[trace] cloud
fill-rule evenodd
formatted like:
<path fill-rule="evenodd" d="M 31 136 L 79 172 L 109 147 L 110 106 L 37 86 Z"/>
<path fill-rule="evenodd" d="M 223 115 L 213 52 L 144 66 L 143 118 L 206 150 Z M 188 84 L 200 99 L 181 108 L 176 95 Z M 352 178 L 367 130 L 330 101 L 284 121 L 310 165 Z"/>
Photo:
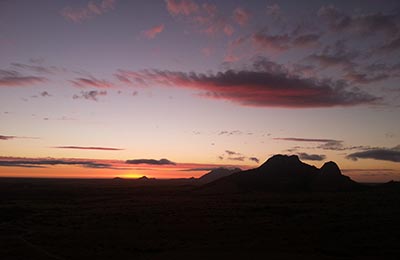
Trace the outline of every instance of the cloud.
<path fill-rule="evenodd" d="M 275 3 L 275 4 L 267 6 L 267 8 L 266 13 L 271 16 L 275 18 L 276 19 L 280 19 L 282 15 L 281 10 L 279 5 Z"/>
<path fill-rule="evenodd" d="M 291 141 L 300 142 L 314 142 L 329 143 L 333 143 L 342 142 L 342 141 L 331 139 L 327 139 L 309 138 L 299 138 L 291 137 L 287 137 L 285 138 L 272 138 L 275 140 Z"/>
<path fill-rule="evenodd" d="M 297 47 L 311 47 L 316 46 L 319 44 L 319 40 L 321 36 L 320 34 L 314 33 L 309 33 L 307 34 L 303 34 L 293 38 L 292 42 L 292 46 Z"/>
<path fill-rule="evenodd" d="M 15 63 L 11 63 L 11 66 L 17 69 L 22 70 L 20 69 L 25 70 L 31 71 L 36 73 L 45 74 L 54 74 L 67 71 L 65 70 L 67 69 L 54 66 L 44 66 L 42 65 L 43 61 L 42 60 L 38 61 L 34 60 L 31 60 L 31 64 Z"/>
<path fill-rule="evenodd" d="M 81 94 L 79 95 L 75 94 L 74 96 L 73 94 L 73 99 L 84 99 L 89 100 L 98 101 L 98 96 L 103 96 L 107 95 L 107 91 L 99 91 L 94 90 L 90 91 L 81 91 Z"/>
<path fill-rule="evenodd" d="M 221 169 L 221 167 L 203 167 L 199 168 L 194 168 L 184 169 L 180 171 L 190 171 L 188 172 L 197 171 L 210 171 L 218 169 Z"/>
<path fill-rule="evenodd" d="M 319 40 L 322 36 L 322 34 L 314 32 L 299 32 L 299 30 L 295 30 L 291 33 L 287 32 L 278 34 L 274 34 L 270 33 L 267 29 L 263 29 L 247 36 L 243 36 L 232 42 L 230 46 L 232 48 L 237 48 L 250 40 L 253 44 L 256 47 L 260 50 L 267 51 L 274 53 L 278 53 L 286 51 L 290 49 L 297 48 L 314 48 L 319 46 L 320 44 Z"/>
<path fill-rule="evenodd" d="M 257 163 L 261 162 L 260 161 L 257 157 L 249 157 L 248 159 L 251 161 L 253 161 Z"/>
<path fill-rule="evenodd" d="M 199 7 L 194 1 L 188 0 L 166 0 L 167 8 L 168 12 L 172 15 L 175 16 L 179 15 L 183 15 L 187 16 L 192 14 L 196 12 L 199 8 Z"/>
<path fill-rule="evenodd" d="M 214 49 L 209 47 L 204 47 L 206 48 L 202 48 L 201 51 L 202 54 L 207 57 L 212 56 L 210 55 L 214 53 Z"/>
<path fill-rule="evenodd" d="M 223 160 L 226 158 L 227 160 L 236 161 L 243 161 L 248 160 L 254 162 L 259 163 L 259 159 L 255 157 L 248 157 L 238 152 L 237 152 L 230 150 L 225 150 L 224 154 L 223 154 L 217 157 L 221 160 Z"/>
<path fill-rule="evenodd" d="M 10 136 L 0 135 L 0 140 L 11 140 L 17 138 L 16 136 Z"/>
<path fill-rule="evenodd" d="M 392 148 L 374 148 L 364 151 L 352 153 L 346 156 L 347 159 L 350 159 L 356 161 L 359 159 L 370 159 L 387 161 L 396 162 L 400 162 L 400 145 L 397 146 Z"/>
<path fill-rule="evenodd" d="M 388 53 L 389 54 L 396 51 L 400 50 L 400 36 L 396 38 L 395 38 L 384 44 L 378 49 L 378 52 Z"/>
<path fill-rule="evenodd" d="M 0 135 L 0 141 L 3 140 L 3 141 L 6 140 L 21 139 L 40 139 L 36 137 L 32 137 L 18 136 L 14 136 Z"/>
<path fill-rule="evenodd" d="M 76 165 L 89 168 L 113 168 L 111 164 L 100 163 L 93 161 L 86 160 L 64 159 L 36 159 L 16 158 L 0 157 L 0 166 L 9 167 L 13 167 L 36 168 L 43 168 L 47 166 L 66 165 Z"/>
<path fill-rule="evenodd" d="M 243 26 L 247 24 L 249 20 L 250 16 L 250 13 L 247 11 L 239 7 L 235 9 L 233 13 L 233 18 L 239 25 Z"/>
<path fill-rule="evenodd" d="M 159 165 L 175 165 L 177 164 L 167 159 L 162 159 L 158 160 L 152 159 L 133 159 L 131 160 L 127 160 L 126 163 L 129 164 L 142 164 Z"/>
<path fill-rule="evenodd" d="M 300 142 L 321 143 L 315 148 L 326 150 L 333 150 L 337 151 L 348 150 L 364 148 L 363 146 L 346 147 L 343 145 L 343 141 L 339 140 L 329 139 L 307 138 L 285 137 L 287 138 L 274 138 L 272 139 L 276 140 L 299 142 Z M 295 147 L 295 149 L 298 149 L 303 147 Z"/>
<path fill-rule="evenodd" d="M 318 63 L 319 67 L 326 68 L 335 66 L 339 66 L 347 71 L 348 69 L 352 70 L 355 66 L 354 59 L 358 58 L 359 54 L 355 51 L 349 50 L 344 41 L 338 40 L 334 44 L 326 46 L 321 52 L 312 54 L 307 57 L 306 56 L 306 60 Z"/>
<path fill-rule="evenodd" d="M 317 161 L 321 161 L 326 159 L 326 156 L 325 155 L 311 154 L 303 153 L 299 153 L 298 155 L 301 160 L 306 160 Z"/>
<path fill-rule="evenodd" d="M 76 87 L 84 88 L 86 87 L 105 88 L 110 88 L 114 87 L 113 84 L 105 80 L 103 80 L 97 79 L 93 77 L 88 77 L 90 78 L 77 78 L 74 80 L 70 80 L 71 83 Z"/>
<path fill-rule="evenodd" d="M 198 31 L 212 36 L 223 34 L 229 36 L 234 33 L 234 27 L 232 26 L 233 20 L 231 17 L 226 17 L 223 15 L 219 14 L 216 5 L 208 3 L 204 3 L 201 5 L 196 4 L 194 1 L 188 0 L 184 0 L 180 1 L 176 0 L 167 0 L 167 9 L 172 16 L 180 16 L 184 18 L 183 21 L 187 22 L 191 25 L 195 25 L 197 27 Z M 242 15 L 246 15 L 243 12 Z"/>
<path fill-rule="evenodd" d="M 201 25 L 205 25 L 205 28 L 201 31 L 209 35 L 217 35 L 221 33 L 223 33 L 228 36 L 230 36 L 234 33 L 234 29 L 233 26 L 223 17 L 218 16 L 214 17 L 205 19 L 205 23 Z"/>
<path fill-rule="evenodd" d="M 116 151 L 125 150 L 120 148 L 104 147 L 95 147 L 77 146 L 56 146 L 51 148 L 64 149 L 71 149 L 88 150 L 94 150 L 111 151 Z"/>
<path fill-rule="evenodd" d="M 165 25 L 161 24 L 157 26 L 156 26 L 142 32 L 143 35 L 148 39 L 153 39 L 160 33 L 164 30 L 164 26 Z"/>
<path fill-rule="evenodd" d="M 10 70 L 0 70 L 0 87 L 4 86 L 4 87 L 25 86 L 29 85 L 33 85 L 46 82 L 47 78 L 43 77 L 31 76 L 27 76 L 23 75 L 16 71 Z"/>
<path fill-rule="evenodd" d="M 344 75 L 344 78 L 349 81 L 353 83 L 362 84 L 367 84 L 376 82 L 388 79 L 389 77 L 390 79 L 390 75 L 385 73 L 380 73 L 375 75 L 373 74 L 362 73 L 353 71 L 350 71 Z"/>
<path fill-rule="evenodd" d="M 243 161 L 247 158 L 244 156 L 237 156 L 235 157 L 229 157 L 228 160 L 239 161 Z"/>
<path fill-rule="evenodd" d="M 332 5 L 321 7 L 318 11 L 318 16 L 322 18 L 327 22 L 330 29 L 335 32 L 343 32 L 345 31 L 358 34 L 363 36 L 372 35 L 378 32 L 384 33 L 388 36 L 396 35 L 399 31 L 398 21 L 399 17 L 399 13 L 385 14 L 380 12 L 367 14 L 348 15 Z"/>
<path fill-rule="evenodd" d="M 242 135 L 243 133 L 244 132 L 237 130 L 229 131 L 223 130 L 225 131 L 221 131 L 217 134 L 220 135 L 225 135 L 229 136 L 236 135 Z"/>
<path fill-rule="evenodd" d="M 290 47 L 289 43 L 291 38 L 288 34 L 272 35 L 267 34 L 262 32 L 258 32 L 254 34 L 253 34 L 252 38 L 253 42 L 261 48 L 268 51 L 277 52 L 288 50 Z"/>
<path fill-rule="evenodd" d="M 229 70 L 222 72 L 205 74 L 192 72 L 188 73 L 182 72 L 163 70 L 146 70 L 138 72 L 125 72 L 119 76 L 133 82 L 146 86 L 153 85 L 170 86 L 202 90 L 199 96 L 207 98 L 230 101 L 244 106 L 302 108 L 345 106 L 352 106 L 366 104 L 374 104 L 382 99 L 357 89 L 348 89 L 347 83 L 342 80 L 338 81 L 330 79 L 304 78 L 299 76 L 290 74 L 283 66 L 264 60 L 254 64 L 253 69 L 241 70 Z"/>
<path fill-rule="evenodd" d="M 225 153 L 229 155 L 240 155 L 240 153 L 234 152 L 235 151 L 225 150 Z"/>
<path fill-rule="evenodd" d="M 51 95 L 46 91 L 44 91 L 39 94 L 43 97 L 49 97 L 53 96 Z"/>
<path fill-rule="evenodd" d="M 102 0 L 101 2 L 97 2 L 89 1 L 87 5 L 84 7 L 76 8 L 66 7 L 61 11 L 61 15 L 67 20 L 77 23 L 78 23 L 103 14 L 113 9 L 115 4 L 116 0 Z"/>

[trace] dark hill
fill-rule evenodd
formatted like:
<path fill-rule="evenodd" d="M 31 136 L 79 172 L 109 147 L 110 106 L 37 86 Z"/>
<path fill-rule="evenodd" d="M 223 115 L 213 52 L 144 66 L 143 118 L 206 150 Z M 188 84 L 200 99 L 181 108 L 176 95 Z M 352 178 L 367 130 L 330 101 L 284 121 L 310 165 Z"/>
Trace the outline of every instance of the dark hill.
<path fill-rule="evenodd" d="M 198 180 L 200 183 L 204 184 L 212 182 L 223 177 L 225 177 L 237 172 L 239 172 L 242 170 L 239 168 L 225 168 L 222 167 L 214 169 L 200 177 Z"/>
<path fill-rule="evenodd" d="M 321 169 L 307 164 L 300 161 L 296 155 L 274 155 L 258 168 L 245 171 L 238 172 L 205 185 L 202 189 L 214 192 L 229 192 L 252 191 L 333 191 L 352 190 L 357 188 L 359 184 L 353 181 L 347 176 L 343 175 L 336 163 L 332 162 L 325 163 Z"/>

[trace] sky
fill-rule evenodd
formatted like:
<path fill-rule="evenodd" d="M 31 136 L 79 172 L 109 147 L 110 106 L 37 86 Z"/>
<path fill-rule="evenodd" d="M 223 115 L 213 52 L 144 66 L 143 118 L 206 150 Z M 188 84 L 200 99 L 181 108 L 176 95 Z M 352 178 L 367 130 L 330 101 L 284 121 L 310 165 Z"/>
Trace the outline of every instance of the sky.
<path fill-rule="evenodd" d="M 368 182 L 400 181 L 400 4 L 396 1 L 262 1 L 205 1 L 195 0 L 125 1 L 121 0 L 39 1 L 3 0 L 0 4 L 0 177 L 102 178 L 125 177 L 184 178 L 197 177 L 216 167 L 240 167 L 244 169 L 257 167 L 274 154 L 295 154 L 306 163 L 321 167 L 326 161 L 335 161 L 345 174 L 357 181 Z"/>

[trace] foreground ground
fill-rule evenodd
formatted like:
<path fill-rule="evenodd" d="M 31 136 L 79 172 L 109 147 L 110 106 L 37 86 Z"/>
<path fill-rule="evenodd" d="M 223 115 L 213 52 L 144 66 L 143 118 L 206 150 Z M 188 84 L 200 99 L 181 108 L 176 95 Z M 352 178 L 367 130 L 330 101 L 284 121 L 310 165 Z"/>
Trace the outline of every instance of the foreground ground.
<path fill-rule="evenodd" d="M 0 179 L 0 259 L 187 259 L 221 258 L 274 259 L 396 259 L 400 254 L 400 190 L 396 188 L 354 192 L 320 193 L 257 193 L 235 194 L 206 194 L 193 190 L 193 186 L 168 185 L 144 187 L 128 181 L 114 180 L 57 180 L 7 179 Z"/>

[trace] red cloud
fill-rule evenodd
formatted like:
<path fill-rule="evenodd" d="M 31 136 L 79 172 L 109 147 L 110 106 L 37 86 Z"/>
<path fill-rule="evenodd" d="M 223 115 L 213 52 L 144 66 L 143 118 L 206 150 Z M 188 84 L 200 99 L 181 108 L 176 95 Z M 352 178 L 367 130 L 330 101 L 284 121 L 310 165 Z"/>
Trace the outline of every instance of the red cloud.
<path fill-rule="evenodd" d="M 276 64 L 261 61 L 257 65 L 259 69 L 239 71 L 229 70 L 224 72 L 204 74 L 156 70 L 146 70 L 139 72 L 124 72 L 123 76 L 132 83 L 150 85 L 158 84 L 156 85 L 172 86 L 203 90 L 199 95 L 208 98 L 228 100 L 246 106 L 273 107 L 308 108 L 315 107 L 350 106 L 375 103 L 381 99 L 364 92 L 358 91 L 348 90 L 343 82 L 338 82 L 331 80 L 320 80 L 313 78 L 303 78 L 290 74 Z"/>
<path fill-rule="evenodd" d="M 197 11 L 199 7 L 198 6 L 196 3 L 190 0 L 180 0 L 182 1 L 176 0 L 166 0 L 167 8 L 170 14 L 175 16 L 181 14 L 181 15 L 185 15 L 187 16 Z"/>
<path fill-rule="evenodd" d="M 240 25 L 243 26 L 247 24 L 250 17 L 250 13 L 243 9 L 238 7 L 238 8 L 235 9 L 233 15 L 234 20 Z"/>
<path fill-rule="evenodd" d="M 65 7 L 61 12 L 61 14 L 64 18 L 73 22 L 80 22 L 86 20 L 95 16 L 101 15 L 105 13 L 114 8 L 115 2 L 117 1 L 113 0 L 104 0 L 99 3 L 95 3 L 91 1 L 85 7 L 77 8 Z"/>
<path fill-rule="evenodd" d="M 143 31 L 143 34 L 146 38 L 151 39 L 155 38 L 156 36 L 164 30 L 164 25 L 162 24 L 159 25 L 151 28 L 149 30 Z"/>

